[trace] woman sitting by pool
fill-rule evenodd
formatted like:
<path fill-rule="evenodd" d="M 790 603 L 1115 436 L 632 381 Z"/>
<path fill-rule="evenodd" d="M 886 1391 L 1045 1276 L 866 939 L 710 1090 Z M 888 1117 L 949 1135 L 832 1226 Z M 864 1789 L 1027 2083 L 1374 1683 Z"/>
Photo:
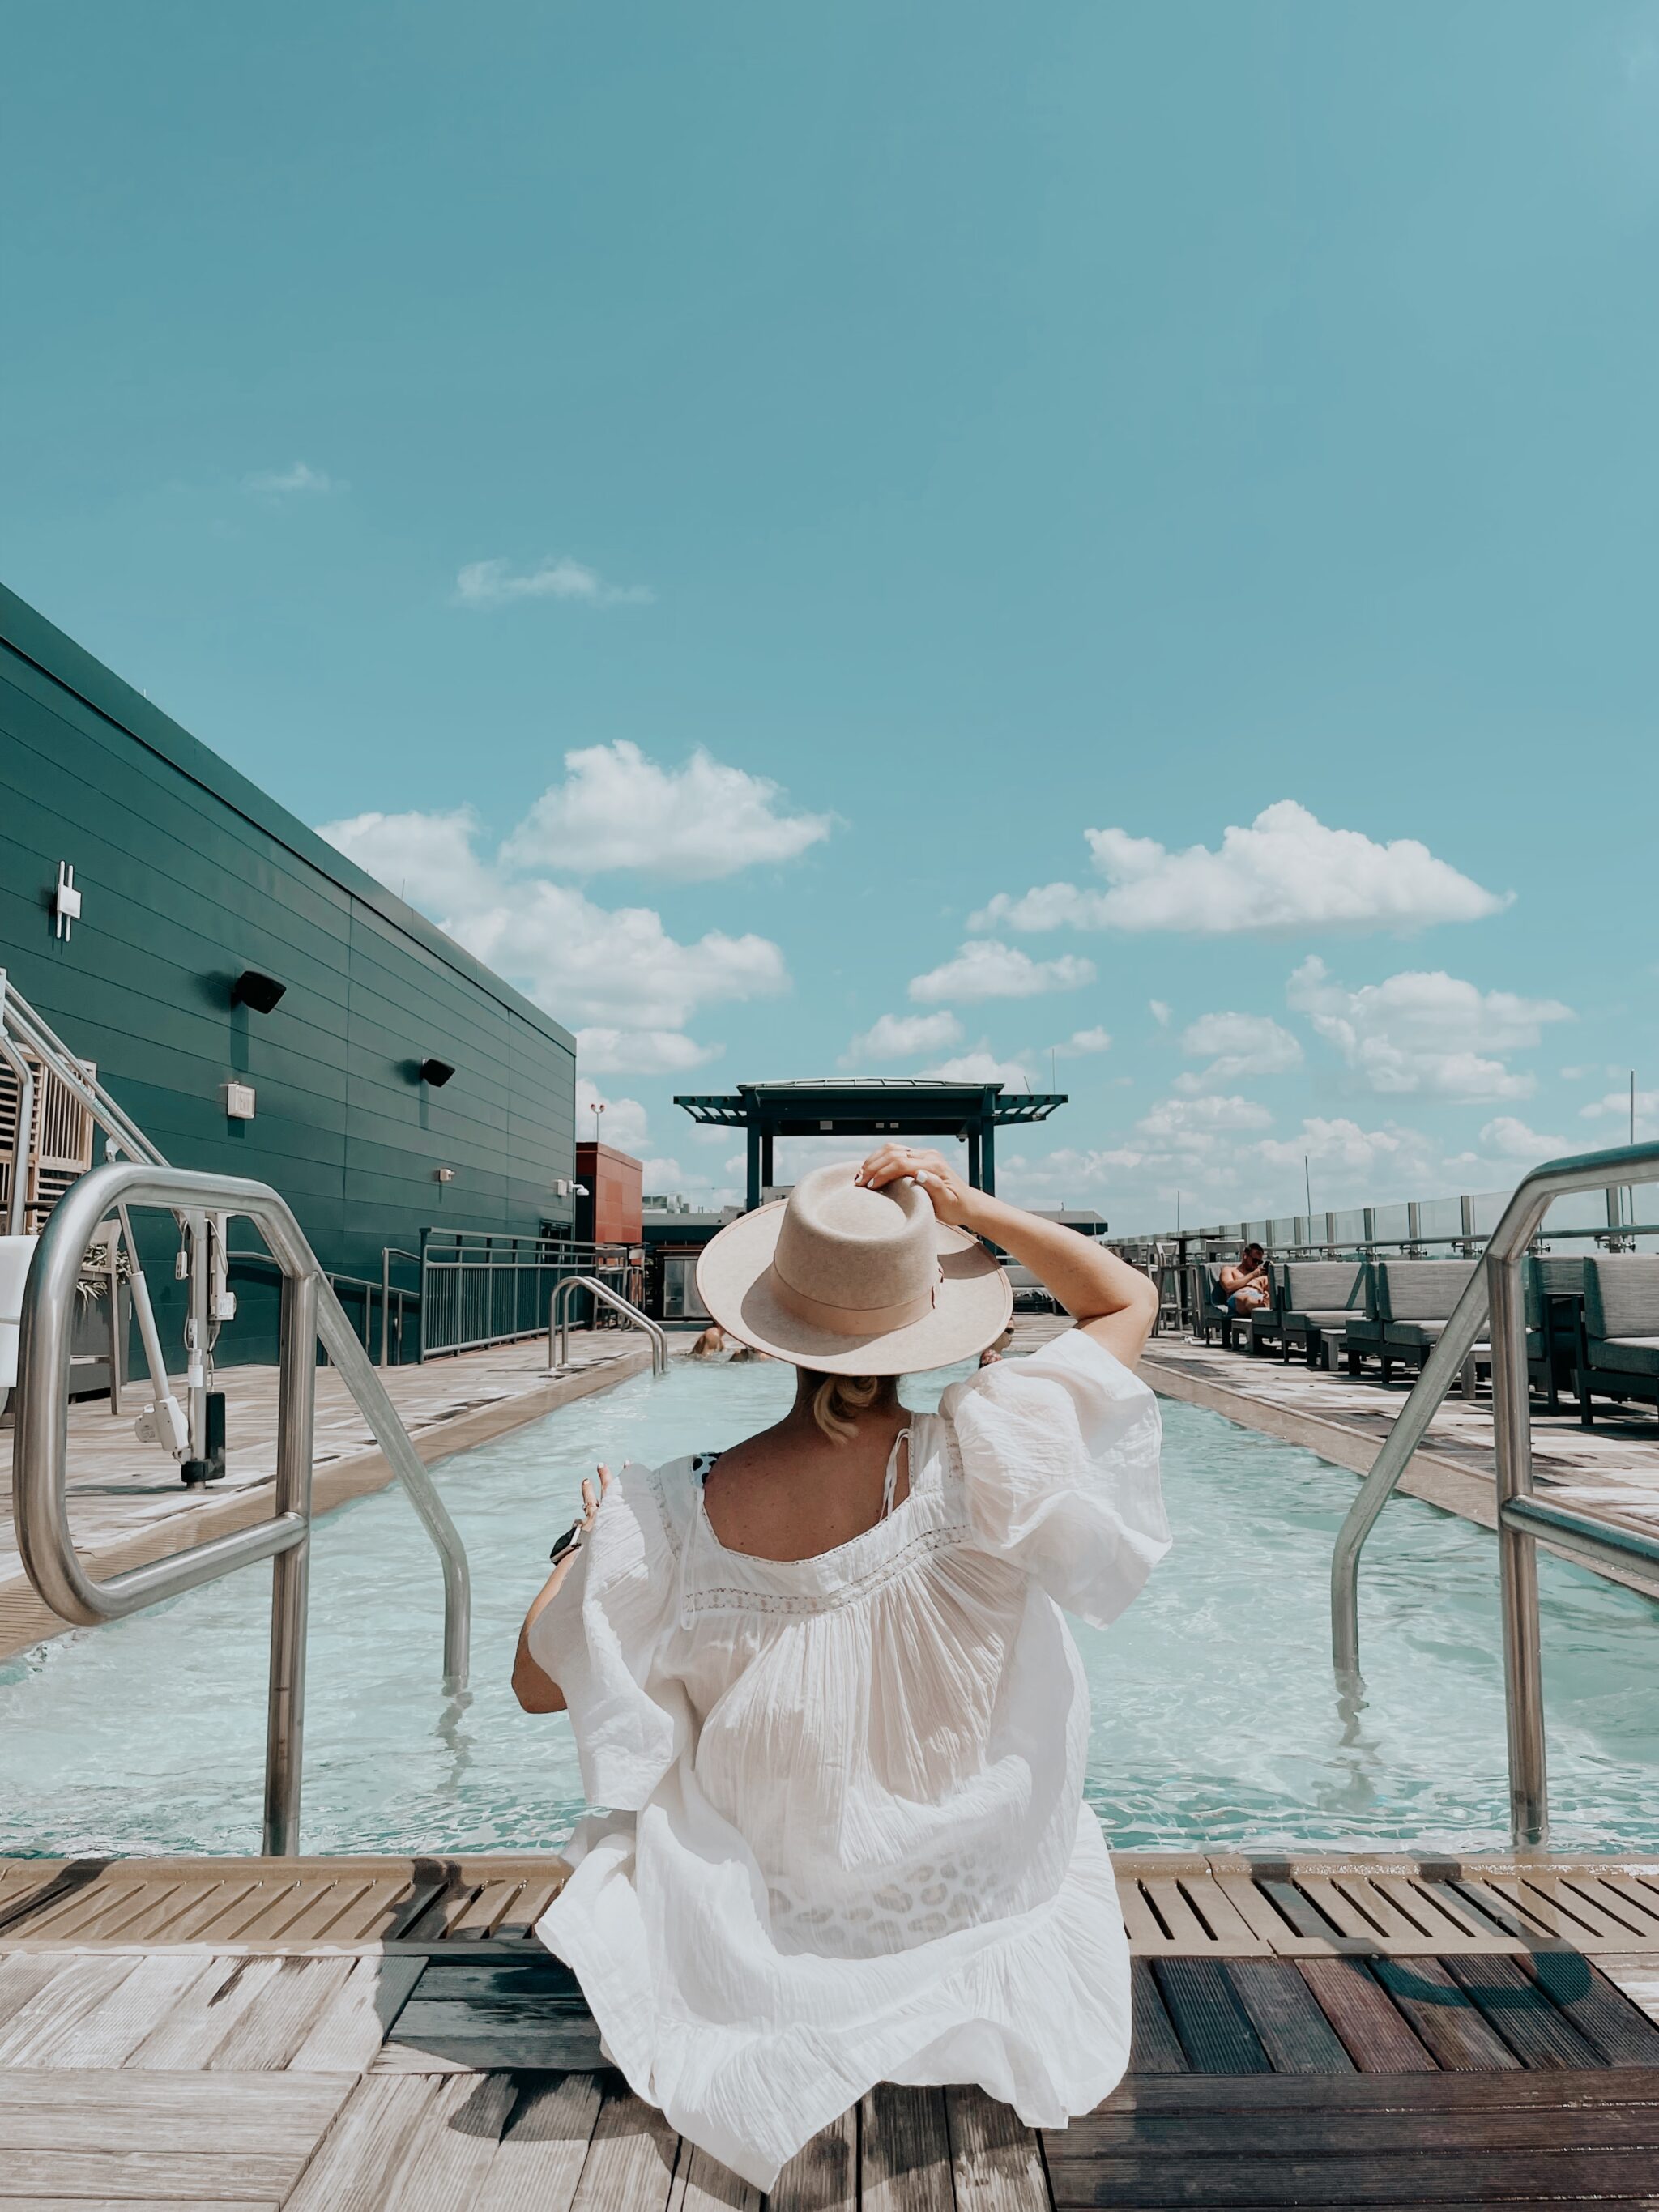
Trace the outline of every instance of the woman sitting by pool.
<path fill-rule="evenodd" d="M 1132 2024 L 1127 1948 L 1103 1835 L 1081 1797 L 1090 1715 L 1084 1671 L 1059 1609 L 1103 1625 L 1123 1610 L 1167 1547 L 1156 1400 L 1133 1372 L 1158 1308 L 1149 1281 L 1091 1240 L 967 1188 L 941 1155 L 888 1144 L 857 1169 L 829 1166 L 722 1230 L 703 1251 L 696 1280 L 705 1308 L 731 1335 L 798 1368 L 795 1406 L 776 1426 L 727 1450 L 599 1477 L 520 1634 L 514 1688 L 531 1711 L 570 1711 L 592 1814 L 566 1847 L 574 1870 L 537 1931 L 580 1978 L 611 2061 L 678 2130 L 764 2191 L 793 2154 L 877 2082 L 977 2083 L 1034 2126 L 1060 2127 L 1105 2096 L 1126 2069 Z M 937 1416 L 906 1412 L 896 1378 L 976 1357 L 1008 1324 L 1011 1288 L 981 1236 L 1030 1268 L 1079 1323 L 1028 1358 L 1000 1360 L 945 1390 Z"/>

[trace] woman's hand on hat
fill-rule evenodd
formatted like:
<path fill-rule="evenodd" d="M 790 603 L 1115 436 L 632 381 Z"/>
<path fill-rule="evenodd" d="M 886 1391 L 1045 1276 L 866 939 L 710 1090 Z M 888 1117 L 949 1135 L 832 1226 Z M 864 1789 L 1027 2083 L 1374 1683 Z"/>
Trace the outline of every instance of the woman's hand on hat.
<path fill-rule="evenodd" d="M 866 1157 L 855 1179 L 867 1188 L 877 1188 L 905 1177 L 911 1177 L 925 1190 L 939 1218 L 949 1224 L 963 1226 L 975 1194 L 958 1171 L 939 1151 L 888 1143 Z"/>

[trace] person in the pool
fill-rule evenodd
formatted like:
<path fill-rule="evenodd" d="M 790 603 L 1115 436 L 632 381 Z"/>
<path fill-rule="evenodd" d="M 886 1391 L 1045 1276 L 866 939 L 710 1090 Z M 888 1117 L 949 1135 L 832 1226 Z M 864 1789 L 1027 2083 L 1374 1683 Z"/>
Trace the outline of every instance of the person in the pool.
<path fill-rule="evenodd" d="M 1032 2125 L 1057 2129 L 1097 2104 L 1125 2071 L 1132 2028 L 1128 1954 L 1105 1839 L 1082 1794 L 1090 1717 L 1086 1681 L 1060 1608 L 1101 1626 L 1121 1612 L 1167 1548 L 1156 1399 L 1133 1371 L 1158 1309 L 1152 1285 L 1095 1242 L 969 1188 L 940 1154 L 886 1144 L 861 1165 L 825 1167 L 716 1235 L 697 1267 L 702 1304 L 732 1335 L 798 1369 L 795 1404 L 779 1424 L 729 1449 L 598 1476 L 523 1626 L 513 1685 L 528 1711 L 570 1712 L 592 1813 L 566 1846 L 574 1871 L 537 1926 L 541 1940 L 574 1970 L 599 2026 L 605 2055 L 678 2130 L 763 2191 L 805 2142 L 878 2081 L 978 2084 Z M 1077 1322 L 1030 1358 L 1001 1359 L 946 1390 L 933 1416 L 905 1410 L 899 1377 L 977 1357 L 1008 1325 L 1010 1283 L 981 1237 L 1031 1270 Z"/>

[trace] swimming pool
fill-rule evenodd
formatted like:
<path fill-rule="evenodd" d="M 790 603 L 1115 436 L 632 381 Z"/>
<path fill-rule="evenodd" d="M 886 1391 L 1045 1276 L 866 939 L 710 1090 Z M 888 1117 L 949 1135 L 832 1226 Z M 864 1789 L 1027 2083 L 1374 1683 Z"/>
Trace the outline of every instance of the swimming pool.
<path fill-rule="evenodd" d="M 1357 1715 L 1339 1710 L 1328 1662 L 1328 1580 L 1331 1546 L 1354 1480 L 1316 1458 L 1196 1408 L 1165 1403 L 1165 1483 L 1176 1544 L 1146 1592 L 1109 1633 L 1077 1630 L 1095 1695 L 1089 1791 L 1115 1848 L 1395 1845 L 1494 1850 L 1508 1844 L 1497 1575 L 1492 1536 L 1415 1500 L 1391 1503 L 1368 1547 L 1363 1595 L 1367 1703 Z M 664 1382 L 639 1377 L 447 1463 L 437 1479 L 468 1547 L 474 1581 L 473 1686 L 460 1698 L 440 1694 L 441 1591 L 434 1553 L 406 1499 L 392 1489 L 327 1516 L 314 1537 L 302 1837 L 307 1850 L 466 1850 L 553 1846 L 566 1834 L 581 1801 L 568 1721 L 521 1714 L 507 1686 L 517 1627 L 555 1536 L 570 1522 L 577 1482 L 598 1459 L 654 1461 L 731 1442 L 778 1415 L 791 1388 L 788 1372 L 771 1365 L 675 1364 Z M 258 1850 L 269 1579 L 255 1568 L 118 1624 L 64 1637 L 0 1665 L 0 1851 Z M 1560 1561 L 1540 1558 L 1554 1842 L 1558 1848 L 1650 1849 L 1659 1790 L 1656 1621 L 1649 1602 Z"/>

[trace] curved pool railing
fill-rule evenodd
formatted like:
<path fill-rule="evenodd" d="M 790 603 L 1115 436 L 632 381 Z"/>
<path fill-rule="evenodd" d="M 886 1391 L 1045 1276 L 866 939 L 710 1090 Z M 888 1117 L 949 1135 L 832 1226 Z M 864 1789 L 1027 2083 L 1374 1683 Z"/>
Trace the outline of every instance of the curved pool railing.
<path fill-rule="evenodd" d="M 1525 1307 L 1521 1265 L 1555 1197 L 1581 1190 L 1659 1180 L 1659 1143 L 1650 1142 L 1547 1162 L 1529 1172 L 1515 1190 L 1476 1267 L 1343 1522 L 1334 1553 L 1331 1582 L 1333 1659 L 1340 1685 L 1351 1693 L 1359 1681 L 1358 1575 L 1364 1541 L 1485 1327 L 1491 1346 L 1498 1523 L 1511 1829 L 1517 1849 L 1540 1846 L 1547 1836 L 1547 1794 L 1536 1558 L 1537 1540 L 1604 1566 L 1659 1568 L 1659 1537 L 1613 1526 L 1534 1497 Z"/>
<path fill-rule="evenodd" d="M 617 1312 L 626 1323 L 639 1328 L 647 1334 L 650 1347 L 653 1379 L 666 1375 L 668 1358 L 667 1335 L 658 1322 L 610 1286 L 593 1276 L 572 1276 L 556 1285 L 550 1299 L 548 1329 L 548 1372 L 562 1372 L 568 1364 L 569 1309 L 572 1295 L 581 1291 Z"/>
<path fill-rule="evenodd" d="M 22 1299 L 14 1455 L 15 1512 L 22 1563 L 37 1593 L 60 1618 L 84 1626 L 114 1620 L 269 1557 L 274 1562 L 263 1848 L 268 1855 L 291 1856 L 299 1845 L 317 1342 L 321 1341 L 440 1552 L 445 1589 L 444 1673 L 448 1687 L 465 1684 L 470 1648 L 470 1579 L 463 1544 L 380 1380 L 289 1206 L 276 1192 L 260 1182 L 135 1161 L 91 1169 L 58 1200 L 34 1253 Z M 283 1275 L 275 1510 L 271 1518 L 100 1580 L 90 1576 L 74 1550 L 68 1516 L 67 1442 L 71 1330 L 82 1261 L 100 1224 L 118 1210 L 147 1206 L 246 1217 L 259 1229 Z"/>

